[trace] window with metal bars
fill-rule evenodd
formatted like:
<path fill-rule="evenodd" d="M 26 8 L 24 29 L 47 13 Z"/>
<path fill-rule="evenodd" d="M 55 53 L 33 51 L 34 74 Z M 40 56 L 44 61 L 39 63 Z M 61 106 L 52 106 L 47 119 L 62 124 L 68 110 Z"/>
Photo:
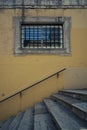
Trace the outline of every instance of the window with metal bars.
<path fill-rule="evenodd" d="M 26 17 L 25 21 L 23 22 L 21 18 L 22 17 L 14 17 L 14 53 L 17 54 L 54 54 L 69 55 L 70 53 L 70 41 L 71 23 L 71 17 Z"/>
<path fill-rule="evenodd" d="M 21 48 L 28 48 L 32 49 L 33 47 L 33 49 L 38 48 L 46 49 L 46 48 L 48 49 L 63 48 L 63 24 L 21 24 Z"/>

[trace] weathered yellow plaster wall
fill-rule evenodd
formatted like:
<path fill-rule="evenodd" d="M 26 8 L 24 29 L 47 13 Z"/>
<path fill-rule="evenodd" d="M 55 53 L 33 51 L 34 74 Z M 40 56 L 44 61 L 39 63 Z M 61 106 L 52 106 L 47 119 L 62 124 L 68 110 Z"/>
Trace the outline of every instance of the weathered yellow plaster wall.
<path fill-rule="evenodd" d="M 76 73 L 73 73 L 78 71 L 78 67 L 80 71 L 78 73 L 79 76 L 80 74 L 84 75 L 83 70 L 80 68 L 84 68 L 84 72 L 86 71 L 85 75 L 87 78 L 87 9 L 55 9 L 45 10 L 47 9 L 37 10 L 26 10 L 25 12 L 26 16 L 30 17 L 33 16 L 71 16 L 71 36 L 70 40 L 71 49 L 71 53 L 69 56 L 57 55 L 27 55 L 19 55 L 15 56 L 14 53 L 14 31 L 13 20 L 13 16 L 21 16 L 21 10 L 11 10 L 7 9 L 9 10 L 0 10 L 0 99 L 10 94 L 18 91 L 31 84 L 56 71 L 61 69 L 62 68 L 71 68 L 69 69 L 73 72 L 69 71 L 63 72 L 58 79 L 55 77 L 51 78 L 50 80 L 45 82 L 34 88 L 26 92 L 24 92 L 21 98 L 17 94 L 16 98 L 12 99 L 9 101 L 5 101 L 5 103 L 1 103 L 0 106 L 0 119 L 3 119 L 8 117 L 11 115 L 16 114 L 19 110 L 23 110 L 29 106 L 32 106 L 35 102 L 40 101 L 45 97 L 49 96 L 51 94 L 60 89 L 72 88 L 79 88 L 79 86 L 78 82 L 83 82 L 83 87 L 85 86 L 86 88 L 86 82 L 84 85 L 84 76 L 82 76 L 83 80 L 77 80 L 78 76 L 76 78 Z M 73 80 L 72 81 L 69 77 L 69 80 L 67 80 L 69 76 L 72 72 L 73 78 Z M 75 80 L 75 82 L 74 87 L 72 85 Z M 2 114 L 1 113 L 4 113 L 4 115 Z"/>
<path fill-rule="evenodd" d="M 67 68 L 66 72 L 65 76 L 66 74 L 65 79 L 65 83 L 66 81 L 64 88 L 64 89 L 68 89 L 72 88 L 70 89 L 81 88 L 87 88 L 87 67 L 82 68 L 84 67 L 69 67 L 71 68 Z"/>

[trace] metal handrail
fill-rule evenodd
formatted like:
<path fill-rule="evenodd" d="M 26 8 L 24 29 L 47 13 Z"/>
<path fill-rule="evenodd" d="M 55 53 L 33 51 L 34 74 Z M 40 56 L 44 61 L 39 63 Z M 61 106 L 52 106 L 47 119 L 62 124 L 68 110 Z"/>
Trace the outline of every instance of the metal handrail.
<path fill-rule="evenodd" d="M 35 86 L 48 79 L 56 75 L 58 76 L 56 77 L 58 77 L 60 73 L 66 70 L 66 68 L 64 68 L 62 69 L 61 70 L 54 73 L 49 76 L 48 76 L 45 78 L 41 79 L 41 80 L 36 82 L 25 88 L 7 97 L 1 100 L 0 99 L 0 103 L 1 103 L 19 94 L 20 94 L 21 97 L 22 92 L 26 91 L 26 90 L 31 88 Z"/>

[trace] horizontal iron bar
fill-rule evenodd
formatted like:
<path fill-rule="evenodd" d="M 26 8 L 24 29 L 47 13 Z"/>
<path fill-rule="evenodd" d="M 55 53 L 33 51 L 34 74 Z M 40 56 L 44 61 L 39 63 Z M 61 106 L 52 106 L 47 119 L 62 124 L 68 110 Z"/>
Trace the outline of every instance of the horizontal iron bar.
<path fill-rule="evenodd" d="M 0 100 L 0 104 L 1 103 L 19 94 L 22 94 L 22 92 L 26 91 L 26 90 L 31 88 L 35 86 L 48 79 L 56 75 L 60 75 L 58 74 L 66 70 L 66 68 L 65 68 L 61 70 L 56 72 L 49 76 L 48 76 L 45 78 L 41 80 L 36 82 L 37 83 L 34 83 L 28 87 L 24 88 L 23 90 L 19 91 L 14 94 L 9 96 L 4 99 Z"/>

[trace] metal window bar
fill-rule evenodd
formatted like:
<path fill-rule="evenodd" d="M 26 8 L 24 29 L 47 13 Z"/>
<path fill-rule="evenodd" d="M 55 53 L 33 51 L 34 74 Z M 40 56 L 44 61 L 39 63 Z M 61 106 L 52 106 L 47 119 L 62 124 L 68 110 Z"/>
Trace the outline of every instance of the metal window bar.
<path fill-rule="evenodd" d="M 34 25 L 33 27 L 33 39 L 32 37 L 33 41 L 33 49 L 35 46 L 34 35 Z"/>
<path fill-rule="evenodd" d="M 62 48 L 64 48 L 64 37 L 63 39 L 64 36 L 64 32 L 63 34 L 64 30 L 62 25 Z"/>
<path fill-rule="evenodd" d="M 30 25 L 29 27 L 29 49 L 30 47 Z"/>
<path fill-rule="evenodd" d="M 50 49 L 52 45 L 51 38 L 51 25 L 50 28 L 50 33 L 49 37 L 50 41 Z"/>
<path fill-rule="evenodd" d="M 36 26 L 37 30 L 36 29 L 37 33 L 37 49 L 39 47 L 38 42 L 38 35 L 39 37 L 38 32 L 38 26 Z"/>
<path fill-rule="evenodd" d="M 55 47 L 55 26 L 53 27 L 54 39 L 54 49 Z"/>
<path fill-rule="evenodd" d="M 25 34 L 24 32 L 24 47 L 28 46 L 27 45 L 26 36 L 26 26 L 24 29 Z"/>
<path fill-rule="evenodd" d="M 23 34 L 23 30 L 24 29 L 20 28 L 20 37 L 21 35 L 20 44 L 20 48 L 22 48 L 23 43 L 22 32 Z"/>
<path fill-rule="evenodd" d="M 46 42 L 45 40 L 46 47 L 46 49 L 48 45 L 47 40 L 47 25 L 46 27 Z M 46 43 L 47 43 L 47 44 L 46 45 Z"/>
<path fill-rule="evenodd" d="M 35 48 L 33 49 L 38 48 L 62 48 L 64 47 L 63 40 L 63 25 L 61 24 L 35 24 L 37 25 L 33 24 L 24 24 L 22 25 L 21 26 L 21 43 L 23 48 Z"/>

